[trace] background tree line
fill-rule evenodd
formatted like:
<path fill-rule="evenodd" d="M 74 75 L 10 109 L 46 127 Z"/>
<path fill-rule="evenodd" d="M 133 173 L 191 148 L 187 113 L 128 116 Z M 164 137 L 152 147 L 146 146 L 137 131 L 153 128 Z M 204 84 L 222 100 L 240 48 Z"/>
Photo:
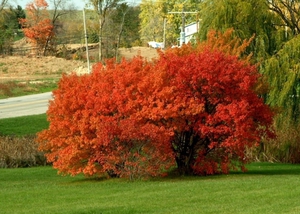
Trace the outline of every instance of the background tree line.
<path fill-rule="evenodd" d="M 6 49 L 10 49 L 14 41 L 21 38 L 14 36 L 18 33 L 22 38 L 23 32 L 31 29 L 31 33 L 24 35 L 34 43 L 39 43 L 39 47 L 41 54 L 45 55 L 50 54 L 54 54 L 58 45 L 71 43 L 84 44 L 83 18 L 82 11 L 73 7 L 70 0 L 52 0 L 48 1 L 40 0 L 34 0 L 28 3 L 25 9 L 18 5 L 16 8 L 9 5 L 9 0 L 3 1 L 3 6 L 0 12 L 1 14 L 0 26 L 1 36 L 1 44 L 6 45 Z M 117 51 L 119 47 L 130 47 L 141 44 L 137 30 L 139 27 L 139 7 L 130 5 L 128 3 L 120 1 L 91 1 L 87 6 L 86 14 L 88 39 L 88 43 L 99 43 L 99 61 L 103 58 L 108 58 L 117 56 Z M 49 19 L 48 24 L 42 22 Z M 101 25 L 99 21 L 101 18 Z M 46 30 L 46 24 L 48 27 Z"/>

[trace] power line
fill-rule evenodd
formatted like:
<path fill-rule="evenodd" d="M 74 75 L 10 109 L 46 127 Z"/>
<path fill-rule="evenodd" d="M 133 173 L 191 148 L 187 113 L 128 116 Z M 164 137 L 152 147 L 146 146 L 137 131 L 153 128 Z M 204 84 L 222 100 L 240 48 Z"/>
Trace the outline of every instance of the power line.
<path fill-rule="evenodd" d="M 171 14 L 182 14 L 182 24 L 180 36 L 180 46 L 183 46 L 181 45 L 186 43 L 185 40 L 185 14 L 198 14 L 198 12 L 184 11 L 184 8 L 183 11 L 179 12 L 178 11 L 170 12 L 167 13 Z"/>

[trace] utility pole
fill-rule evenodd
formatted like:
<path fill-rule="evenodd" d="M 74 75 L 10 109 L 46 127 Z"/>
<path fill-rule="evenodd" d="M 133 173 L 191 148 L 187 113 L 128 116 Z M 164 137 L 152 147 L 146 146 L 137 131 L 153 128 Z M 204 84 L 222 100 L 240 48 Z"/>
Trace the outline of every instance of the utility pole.
<path fill-rule="evenodd" d="M 182 14 L 182 24 L 180 36 L 180 45 L 181 47 L 184 43 L 185 45 L 185 15 L 188 14 L 196 14 L 199 12 L 192 12 L 184 11 L 184 10 L 183 8 L 182 12 L 167 12 L 170 14 Z"/>
<path fill-rule="evenodd" d="M 88 67 L 88 73 L 90 73 L 90 64 L 89 57 L 88 42 L 88 37 L 87 33 L 86 22 L 85 9 L 83 9 L 83 13 L 84 29 L 85 40 L 86 50 L 87 65 Z"/>
<path fill-rule="evenodd" d="M 180 37 L 180 42 L 181 40 L 180 46 L 181 46 L 186 43 L 185 40 L 185 17 L 184 8 L 183 6 L 182 13 L 182 27 Z"/>
<path fill-rule="evenodd" d="M 163 20 L 163 49 L 167 48 L 166 47 L 166 17 L 164 17 Z"/>

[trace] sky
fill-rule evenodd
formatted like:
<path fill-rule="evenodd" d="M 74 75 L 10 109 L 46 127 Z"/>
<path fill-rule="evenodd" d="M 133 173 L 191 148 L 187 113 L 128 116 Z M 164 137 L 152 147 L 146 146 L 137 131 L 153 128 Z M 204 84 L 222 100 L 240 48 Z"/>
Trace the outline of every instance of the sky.
<path fill-rule="evenodd" d="M 87 0 L 67 0 L 68 2 L 72 4 L 75 8 L 80 10 L 83 9 L 86 3 L 90 1 Z M 9 3 L 14 6 L 20 5 L 24 10 L 26 6 L 29 3 L 33 1 L 34 0 L 9 0 Z M 130 4 L 137 4 L 142 1 L 140 0 L 125 0 Z M 45 0 L 47 1 L 49 5 L 49 9 L 51 9 L 51 0 Z"/>

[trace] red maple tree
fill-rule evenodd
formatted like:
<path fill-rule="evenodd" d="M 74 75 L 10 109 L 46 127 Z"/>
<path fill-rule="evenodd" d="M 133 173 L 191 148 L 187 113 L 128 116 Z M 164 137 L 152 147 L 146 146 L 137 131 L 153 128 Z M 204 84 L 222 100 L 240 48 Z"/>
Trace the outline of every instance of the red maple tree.
<path fill-rule="evenodd" d="M 45 151 L 48 159 L 60 172 L 74 174 L 83 173 L 90 175 L 106 173 L 110 176 L 117 176 L 135 178 L 139 177 L 163 175 L 172 166 L 176 166 L 180 174 L 197 174 L 204 175 L 220 173 L 228 173 L 231 167 L 242 166 L 248 161 L 245 155 L 245 149 L 256 145 L 262 137 L 272 137 L 271 127 L 273 114 L 270 110 L 257 95 L 254 89 L 259 77 L 256 67 L 250 64 L 247 58 L 238 58 L 239 54 L 223 53 L 221 43 L 215 46 L 209 40 L 194 48 L 190 45 L 160 53 L 160 59 L 149 63 L 139 56 L 130 61 L 123 60 L 119 65 L 109 60 L 105 66 L 99 64 L 94 67 L 92 75 L 80 76 L 64 76 L 60 82 L 58 90 L 54 91 L 54 99 L 51 103 L 47 114 L 50 122 L 50 128 L 38 134 L 38 140 L 41 150 Z"/>
<path fill-rule="evenodd" d="M 29 40 L 33 45 L 37 47 L 38 51 L 44 55 L 49 44 L 49 43 L 54 36 L 54 27 L 51 20 L 49 19 L 49 15 L 47 10 L 48 6 L 48 3 L 44 0 L 34 0 L 34 1 L 26 5 L 27 18 L 18 20 L 22 26 L 22 29 L 24 34 Z"/>

